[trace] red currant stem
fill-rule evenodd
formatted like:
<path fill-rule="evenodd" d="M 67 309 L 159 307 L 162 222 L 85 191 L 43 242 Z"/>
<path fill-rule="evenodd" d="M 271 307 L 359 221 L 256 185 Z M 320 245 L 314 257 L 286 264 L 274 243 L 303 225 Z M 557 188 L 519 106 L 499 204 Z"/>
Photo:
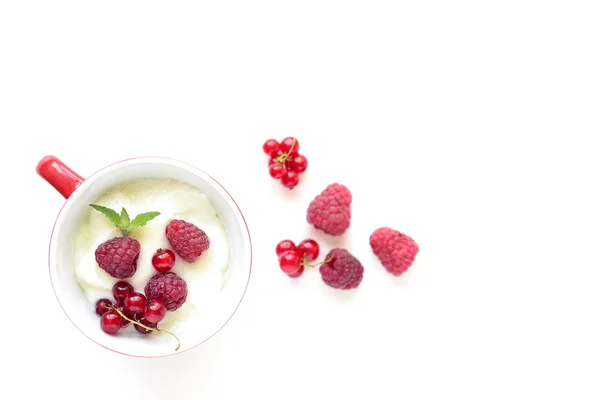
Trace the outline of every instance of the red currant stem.
<path fill-rule="evenodd" d="M 306 261 L 304 257 L 302 257 L 301 261 L 301 265 L 313 268 L 329 262 L 332 260 L 333 260 L 333 255 L 332 257 L 324 261 L 320 262 L 316 264 L 310 264 L 310 263 Z"/>
<path fill-rule="evenodd" d="M 138 321 L 133 320 L 124 315 L 120 310 L 114 307 L 110 306 L 107 309 L 116 311 L 121 317 L 132 323 L 142 327 L 146 329 L 147 330 L 155 331 L 157 332 L 170 334 L 172 336 L 176 339 L 178 344 L 175 350 L 176 351 L 178 351 L 180 347 L 180 341 L 178 337 L 173 333 L 169 331 L 162 329 L 156 328 L 152 328 L 144 325 Z"/>
<path fill-rule="evenodd" d="M 295 146 L 296 142 L 296 138 L 294 137 L 289 151 L 283 154 L 277 158 L 277 160 L 278 162 L 283 164 L 287 159 L 293 150 Z"/>

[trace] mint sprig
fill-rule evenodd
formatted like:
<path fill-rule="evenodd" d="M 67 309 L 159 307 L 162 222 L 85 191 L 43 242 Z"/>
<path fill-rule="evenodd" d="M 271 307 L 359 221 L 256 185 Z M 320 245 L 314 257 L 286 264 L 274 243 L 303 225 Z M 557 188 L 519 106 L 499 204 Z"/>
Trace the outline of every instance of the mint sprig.
<path fill-rule="evenodd" d="M 119 228 L 124 236 L 128 236 L 135 228 L 141 227 L 151 220 L 160 215 L 160 212 L 147 212 L 139 214 L 131 221 L 130 218 L 125 208 L 122 209 L 120 214 L 114 210 L 100 205 L 90 204 L 90 206 L 104 215 L 118 228 Z"/>

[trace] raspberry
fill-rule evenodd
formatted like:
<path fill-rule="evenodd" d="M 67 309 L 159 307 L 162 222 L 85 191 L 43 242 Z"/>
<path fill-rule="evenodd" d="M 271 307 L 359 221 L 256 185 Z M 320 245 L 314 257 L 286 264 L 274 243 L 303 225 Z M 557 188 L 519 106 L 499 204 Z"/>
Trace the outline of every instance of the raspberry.
<path fill-rule="evenodd" d="M 99 267 L 113 277 L 120 279 L 129 278 L 135 274 L 137 267 L 137 261 L 140 251 L 140 243 L 135 239 L 128 237 L 115 237 L 101 244 L 95 251 L 95 257 Z"/>
<path fill-rule="evenodd" d="M 343 234 L 350 225 L 351 214 L 350 207 L 352 199 L 351 192 L 343 185 L 336 183 L 331 184 L 309 204 L 307 215 L 307 221 L 314 226 L 328 234 L 336 236 Z"/>
<path fill-rule="evenodd" d="M 370 237 L 370 244 L 374 252 L 388 272 L 392 273 L 393 275 L 398 276 L 405 272 L 412 264 L 419 250 L 417 243 L 410 237 L 390 228 L 383 227 L 374 231 Z"/>
<path fill-rule="evenodd" d="M 364 269 L 360 262 L 351 254 L 347 250 L 337 248 L 330 251 L 325 258 L 326 262 L 322 264 L 319 270 L 324 282 L 331 287 L 344 290 L 357 288 L 362 281 Z"/>
<path fill-rule="evenodd" d="M 148 300 L 158 300 L 162 302 L 170 312 L 179 308 L 186 301 L 187 293 L 187 284 L 183 279 L 173 272 L 167 272 L 167 273 L 155 275 L 147 283 L 144 290 Z"/>
<path fill-rule="evenodd" d="M 166 228 L 165 233 L 170 244 L 178 255 L 185 261 L 190 262 L 194 262 L 205 251 L 209 248 L 210 242 L 208 237 L 204 231 L 192 224 L 182 220 L 172 220 Z"/>

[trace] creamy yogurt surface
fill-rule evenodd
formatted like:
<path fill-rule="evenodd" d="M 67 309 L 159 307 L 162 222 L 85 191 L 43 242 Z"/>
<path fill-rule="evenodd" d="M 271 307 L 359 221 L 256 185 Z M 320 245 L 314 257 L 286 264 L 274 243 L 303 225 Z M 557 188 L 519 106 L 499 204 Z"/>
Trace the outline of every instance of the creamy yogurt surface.
<path fill-rule="evenodd" d="M 186 302 L 177 310 L 168 313 L 159 326 L 166 328 L 190 319 L 207 311 L 211 306 L 210 301 L 218 295 L 223 286 L 230 259 L 230 248 L 226 231 L 218 214 L 206 195 L 188 184 L 168 179 L 143 179 L 129 182 L 108 191 L 94 203 L 113 209 L 120 213 L 122 206 L 126 209 L 131 218 L 142 212 L 157 211 L 161 214 L 142 227 L 135 229 L 129 236 L 138 240 L 141 246 L 135 274 L 126 280 L 133 286 L 136 292 L 144 293 L 144 288 L 148 280 L 158 272 L 154 268 L 151 261 L 153 254 L 160 248 L 172 250 L 165 235 L 165 228 L 172 219 L 182 219 L 195 225 L 206 232 L 211 246 L 194 263 L 188 263 L 177 257 L 175 264 L 171 270 L 183 278 L 188 285 L 188 294 Z M 113 278 L 98 266 L 95 259 L 95 249 L 105 241 L 117 236 L 121 236 L 121 232 L 102 214 L 90 207 L 75 238 L 74 267 L 75 277 L 90 305 L 90 310 L 99 298 L 107 298 L 114 302 L 112 287 L 119 279 Z"/>

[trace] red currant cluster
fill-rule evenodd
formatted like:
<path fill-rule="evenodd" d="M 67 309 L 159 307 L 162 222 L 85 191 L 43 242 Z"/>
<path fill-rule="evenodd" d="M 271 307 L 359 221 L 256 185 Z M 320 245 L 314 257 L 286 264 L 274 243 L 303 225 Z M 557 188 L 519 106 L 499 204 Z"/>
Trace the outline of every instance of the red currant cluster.
<path fill-rule="evenodd" d="M 274 139 L 267 140 L 263 145 L 263 152 L 270 157 L 269 162 L 269 172 L 272 177 L 281 181 L 283 186 L 291 189 L 298 185 L 300 174 L 307 170 L 307 158 L 299 153 L 299 141 L 294 137 L 287 137 L 279 143 Z"/>
<path fill-rule="evenodd" d="M 116 334 L 120 329 L 124 328 L 133 323 L 135 329 L 142 334 L 148 334 L 153 331 L 169 333 L 174 336 L 179 341 L 175 335 L 170 332 L 157 328 L 158 323 L 163 320 L 166 315 L 168 310 L 164 303 L 157 299 L 152 299 L 148 301 L 145 295 L 139 292 L 135 292 L 133 286 L 127 282 L 122 280 L 115 283 L 112 289 L 112 293 L 115 300 L 114 304 L 110 299 L 102 298 L 97 301 L 95 306 L 96 312 L 101 318 L 100 322 L 101 328 L 105 333 L 112 334 Z M 159 273 L 166 273 L 172 268 L 175 262 L 175 255 L 171 250 L 165 249 L 158 249 L 151 260 L 154 267 Z"/>
<path fill-rule="evenodd" d="M 292 240 L 284 240 L 277 244 L 276 249 L 276 253 L 279 258 L 279 264 L 282 271 L 292 278 L 297 278 L 301 276 L 304 271 L 305 266 L 315 267 L 309 263 L 317 259 L 320 250 L 317 242 L 311 239 L 305 239 L 296 246 Z"/>

